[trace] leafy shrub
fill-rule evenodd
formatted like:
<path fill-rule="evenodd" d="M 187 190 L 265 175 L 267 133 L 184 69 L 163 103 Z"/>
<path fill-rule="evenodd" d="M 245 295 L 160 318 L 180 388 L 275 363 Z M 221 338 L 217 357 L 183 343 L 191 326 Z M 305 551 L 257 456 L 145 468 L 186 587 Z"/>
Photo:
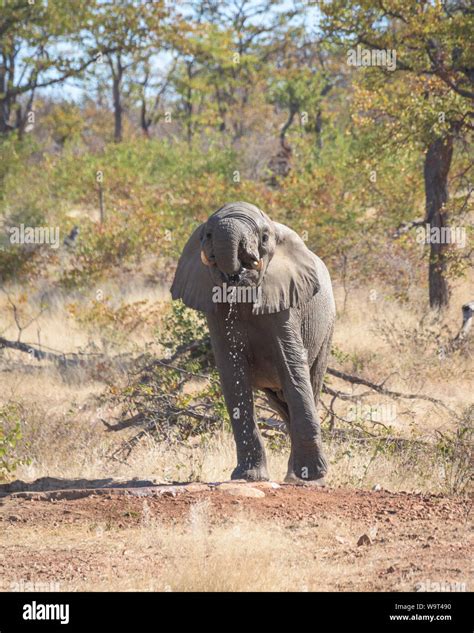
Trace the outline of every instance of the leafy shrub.
<path fill-rule="evenodd" d="M 128 384 L 124 388 L 111 387 L 104 396 L 104 404 L 115 407 L 119 405 L 122 411 L 117 429 L 132 427 L 141 429 L 132 438 L 124 442 L 115 454 L 127 457 L 138 441 L 145 435 L 151 435 L 160 441 L 172 444 L 180 443 L 196 437 L 201 441 L 218 428 L 229 427 L 229 420 L 220 387 L 219 377 L 212 361 L 204 319 L 178 301 L 171 305 L 164 331 L 159 341 L 167 351 L 165 359 L 157 359 L 149 355 L 142 356 L 130 371 Z"/>
<path fill-rule="evenodd" d="M 18 466 L 28 463 L 28 459 L 19 456 L 18 452 L 22 437 L 21 425 L 22 415 L 21 407 L 15 403 L 9 403 L 0 407 L 0 480 L 5 479 L 12 475 Z"/>

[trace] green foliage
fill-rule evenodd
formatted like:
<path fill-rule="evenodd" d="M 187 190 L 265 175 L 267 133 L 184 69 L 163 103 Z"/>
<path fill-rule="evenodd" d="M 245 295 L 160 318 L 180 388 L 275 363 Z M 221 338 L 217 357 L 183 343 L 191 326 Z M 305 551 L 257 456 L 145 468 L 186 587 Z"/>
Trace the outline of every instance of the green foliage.
<path fill-rule="evenodd" d="M 104 398 L 105 403 L 122 408 L 122 418 L 131 417 L 142 430 L 131 440 L 126 441 L 114 455 L 127 458 L 136 443 L 146 433 L 161 441 L 172 444 L 193 441 L 196 437 L 203 441 L 218 429 L 229 428 L 230 424 L 220 386 L 219 378 L 212 359 L 204 320 L 180 302 L 171 305 L 165 319 L 159 342 L 168 352 L 160 361 L 148 355 L 140 358 L 131 374 L 131 381 L 124 388 L 110 387 Z"/>
<path fill-rule="evenodd" d="M 170 313 L 166 321 L 166 327 L 162 335 L 161 342 L 165 347 L 172 351 L 176 350 L 177 346 L 182 345 L 188 345 L 193 342 L 204 338 L 207 334 L 207 329 L 206 322 L 202 314 L 188 308 L 180 301 L 172 302 Z"/>
<path fill-rule="evenodd" d="M 20 225 L 31 226 L 44 225 L 47 214 L 47 197 L 43 191 L 39 196 L 36 189 L 25 186 L 25 171 L 30 168 L 37 145 L 35 141 L 28 139 L 22 142 L 14 137 L 0 137 L 0 219 L 3 225 L 3 229 L 0 233 L 0 281 L 4 282 L 13 279 L 26 279 L 36 274 L 41 268 L 40 261 L 46 251 L 38 245 L 24 245 L 12 244 L 10 240 L 11 234 L 9 229 Z"/>
<path fill-rule="evenodd" d="M 322 24 L 325 34 L 348 49 L 363 41 L 362 48 L 394 51 L 396 55 L 396 69 L 389 70 L 381 64 L 356 69 L 355 82 L 354 117 L 359 124 L 378 122 L 378 128 L 384 137 L 380 142 L 399 148 L 421 144 L 422 148 L 427 147 L 434 139 L 469 127 L 466 118 L 471 107 L 472 95 L 472 82 L 465 76 L 474 63 L 473 48 L 466 45 L 468 34 L 474 28 L 474 16 L 467 7 L 450 7 L 448 3 L 436 2 L 426 4 L 400 0 L 390 8 L 380 4 L 376 6 L 369 0 L 348 3 L 340 0 L 322 6 Z"/>
<path fill-rule="evenodd" d="M 21 408 L 16 403 L 8 403 L 0 407 L 0 480 L 6 479 L 13 474 L 18 466 L 28 463 L 27 459 L 18 455 L 18 450 L 22 440 L 21 422 L 22 418 Z"/>
<path fill-rule="evenodd" d="M 42 119 L 42 126 L 46 127 L 52 138 L 58 145 L 62 147 L 68 142 L 74 142 L 80 139 L 85 126 L 85 121 L 79 106 L 71 102 L 65 102 L 54 104 L 49 113 Z"/>
<path fill-rule="evenodd" d="M 68 312 L 75 320 L 78 326 L 92 337 L 99 336 L 103 353 L 109 353 L 113 350 L 124 350 L 129 345 L 132 334 L 136 334 L 148 327 L 152 327 L 155 322 L 159 319 L 160 311 L 156 305 L 152 305 L 146 300 L 129 303 L 120 301 L 116 306 L 110 297 L 106 296 L 99 299 L 94 299 L 86 304 L 77 302 L 73 302 L 68 305 Z"/>
<path fill-rule="evenodd" d="M 43 93 L 35 103 L 36 124 L 21 140 L 0 129 L 0 215 L 6 228 L 17 223 L 59 226 L 63 238 L 77 222 L 81 230 L 76 248 L 61 259 L 49 249 L 10 249 L 6 235 L 0 237 L 0 270 L 3 279 L 49 276 L 68 289 L 81 288 L 106 276 L 138 267 L 152 255 L 160 266 L 175 261 L 191 229 L 227 200 L 244 199 L 259 205 L 275 219 L 288 222 L 346 283 L 356 283 L 376 277 L 393 286 L 396 297 L 406 301 L 410 285 L 423 283 L 417 246 L 412 233 L 393 241 L 393 231 L 402 222 L 418 218 L 424 213 L 423 150 L 432 139 L 452 131 L 460 138 L 453 164 L 453 190 L 467 188 L 467 173 L 472 158 L 461 143 L 467 134 L 470 108 L 468 69 L 472 67 L 472 47 L 466 46 L 473 18 L 464 5 L 454 8 L 442 3 L 420 4 L 399 0 L 390 8 L 367 1 L 325 3 L 320 9 L 324 38 L 317 39 L 283 2 L 262 1 L 223 9 L 212 3 L 191 3 L 192 11 L 174 9 L 162 2 L 138 4 L 124 1 L 79 3 L 74 13 L 60 3 L 6 3 L 3 12 L 7 25 L 0 42 L 3 51 L 20 50 L 25 55 L 26 77 L 61 83 L 65 76 L 85 80 L 84 87 L 98 88 L 98 100 L 93 90 L 83 102 L 51 101 Z M 156 125 L 156 139 L 137 138 L 140 100 L 154 62 L 156 49 L 166 49 L 177 59 L 152 84 L 159 94 L 147 99 Z M 289 175 L 270 189 L 263 178 L 289 112 L 299 113 L 286 137 L 292 151 Z M 346 62 L 347 49 L 361 39 L 369 48 L 396 49 L 398 66 L 393 73 L 382 67 L 352 68 Z M 109 143 L 112 118 L 109 107 L 112 79 L 119 82 L 128 126 L 123 143 Z M 14 113 L 34 89 L 26 84 L 17 92 L 0 96 L 12 126 Z M 463 275 L 470 263 L 464 253 L 452 252 L 445 257 L 452 277 Z M 466 225 L 470 204 L 453 197 L 446 212 Z M 66 38 L 77 48 L 77 60 L 57 45 Z M 99 189 L 103 195 L 106 222 L 99 224 Z M 163 123 L 164 111 L 172 112 L 171 122 Z"/>
<path fill-rule="evenodd" d="M 457 429 L 453 432 L 438 432 L 438 440 L 436 444 L 436 450 L 442 459 L 442 464 L 447 485 L 450 492 L 459 494 L 465 492 L 472 483 L 473 475 L 472 456 L 472 452 L 474 440 L 474 406 L 470 406 L 464 411 L 464 415 L 459 422 Z"/>

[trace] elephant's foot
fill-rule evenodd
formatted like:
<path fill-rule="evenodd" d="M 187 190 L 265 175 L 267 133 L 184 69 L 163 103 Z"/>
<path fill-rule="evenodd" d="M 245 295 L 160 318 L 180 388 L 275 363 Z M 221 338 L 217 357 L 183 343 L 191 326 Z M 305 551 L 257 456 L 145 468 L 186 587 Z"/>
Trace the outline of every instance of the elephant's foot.
<path fill-rule="evenodd" d="M 326 487 L 326 482 L 324 477 L 319 478 L 314 480 L 306 480 L 298 477 L 292 472 L 288 472 L 284 480 L 285 483 L 295 485 L 299 485 L 317 487 Z"/>
<path fill-rule="evenodd" d="M 246 468 L 239 465 L 234 469 L 231 475 L 231 480 L 241 479 L 249 481 L 269 481 L 269 475 L 266 466 L 257 466 L 250 468 Z"/>
<path fill-rule="evenodd" d="M 328 467 L 327 462 L 321 447 L 319 446 L 316 448 L 311 446 L 311 451 L 299 451 L 294 448 L 288 464 L 288 471 L 285 480 L 286 483 L 308 484 L 318 486 L 325 486 L 324 478 L 327 473 Z"/>

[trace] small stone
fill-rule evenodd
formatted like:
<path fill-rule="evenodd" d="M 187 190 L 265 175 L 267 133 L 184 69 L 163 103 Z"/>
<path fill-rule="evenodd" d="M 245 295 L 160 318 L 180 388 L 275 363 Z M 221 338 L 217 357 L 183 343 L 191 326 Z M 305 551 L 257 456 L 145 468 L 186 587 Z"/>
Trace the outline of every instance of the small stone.
<path fill-rule="evenodd" d="M 370 545 L 374 544 L 373 543 L 373 542 L 369 535 L 365 533 L 364 534 L 360 536 L 357 542 L 357 546 Z"/>
<path fill-rule="evenodd" d="M 372 487 L 373 492 L 374 491 L 381 491 L 382 489 L 382 488 L 381 484 L 378 483 L 376 484 Z"/>
<path fill-rule="evenodd" d="M 374 526 L 370 528 L 368 532 L 369 537 L 373 540 L 376 538 L 378 531 L 378 527 L 376 526 Z"/>
<path fill-rule="evenodd" d="M 183 487 L 186 492 L 204 492 L 209 490 L 212 489 L 209 485 L 205 483 L 194 482 L 192 483 L 187 484 Z"/>
<path fill-rule="evenodd" d="M 345 544 L 346 542 L 346 540 L 342 537 L 336 534 L 335 539 L 338 543 Z"/>
<path fill-rule="evenodd" d="M 260 482 L 255 482 L 255 486 L 256 484 L 260 488 L 278 489 L 281 488 L 280 484 L 270 481 L 262 481 Z"/>
<path fill-rule="evenodd" d="M 224 488 L 224 491 L 231 495 L 238 497 L 261 498 L 265 497 L 265 493 L 263 491 L 256 488 L 245 486 L 232 486 L 234 487 L 229 486 Z"/>

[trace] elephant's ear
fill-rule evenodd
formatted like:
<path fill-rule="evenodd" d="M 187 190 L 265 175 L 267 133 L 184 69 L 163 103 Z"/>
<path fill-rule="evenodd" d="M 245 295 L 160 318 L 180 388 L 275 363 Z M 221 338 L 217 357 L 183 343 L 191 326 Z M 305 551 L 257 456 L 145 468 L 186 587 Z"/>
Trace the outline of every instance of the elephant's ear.
<path fill-rule="evenodd" d="M 302 305 L 308 301 L 319 290 L 317 257 L 306 247 L 303 241 L 295 232 L 284 225 L 278 223 L 274 223 L 277 232 L 275 252 L 268 266 L 261 285 L 262 290 L 260 301 L 254 304 L 253 314 L 269 314 L 278 312 Z"/>
<path fill-rule="evenodd" d="M 213 282 L 208 267 L 202 263 L 200 254 L 201 248 L 201 236 L 204 225 L 202 223 L 193 233 L 186 244 L 180 257 L 174 279 L 171 288 L 172 299 L 181 299 L 186 306 L 204 312 L 210 312 L 215 310 L 215 305 L 212 301 L 212 294 Z"/>

